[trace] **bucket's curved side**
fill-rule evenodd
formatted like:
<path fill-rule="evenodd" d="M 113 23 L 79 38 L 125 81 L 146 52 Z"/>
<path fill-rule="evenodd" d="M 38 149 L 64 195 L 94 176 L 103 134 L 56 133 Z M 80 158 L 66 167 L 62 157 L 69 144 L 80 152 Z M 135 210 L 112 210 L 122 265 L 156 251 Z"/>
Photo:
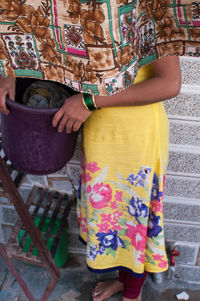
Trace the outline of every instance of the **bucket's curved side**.
<path fill-rule="evenodd" d="M 6 115 L 2 114 L 2 120 L 1 124 L 2 128 L 2 144 L 5 154 L 12 163 L 13 166 L 22 171 L 33 174 L 46 174 L 58 171 L 60 169 L 70 160 L 73 155 L 77 139 L 78 132 L 74 132 L 70 134 L 62 133 L 58 133 L 56 128 L 52 127 L 52 122 L 53 114 L 33 114 L 30 112 L 25 112 L 19 108 L 16 109 L 10 108 L 10 114 Z"/>

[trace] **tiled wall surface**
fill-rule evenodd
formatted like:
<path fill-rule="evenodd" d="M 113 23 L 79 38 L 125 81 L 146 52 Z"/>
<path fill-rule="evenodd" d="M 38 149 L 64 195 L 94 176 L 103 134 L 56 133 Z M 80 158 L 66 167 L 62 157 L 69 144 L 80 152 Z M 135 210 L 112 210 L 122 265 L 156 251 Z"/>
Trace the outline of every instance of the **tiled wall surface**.
<path fill-rule="evenodd" d="M 175 271 L 172 275 L 175 279 L 179 278 L 187 282 L 195 282 L 200 283 L 200 190 L 200 60 L 196 58 L 186 58 L 181 58 L 182 82 L 182 87 L 180 95 L 174 99 L 165 102 L 165 107 L 169 118 L 170 132 L 170 155 L 166 181 L 164 209 L 165 227 L 165 234 L 168 250 L 175 244 L 180 252 L 180 256 L 177 259 Z"/>
<path fill-rule="evenodd" d="M 164 209 L 166 244 L 168 250 L 175 244 L 180 252 L 180 256 L 177 259 L 176 267 L 172 277 L 179 278 L 187 282 L 191 282 L 200 283 L 200 60 L 196 58 L 186 58 L 181 58 L 182 80 L 182 87 L 180 95 L 174 99 L 165 102 L 165 107 L 169 118 L 170 128 L 170 156 L 168 170 L 166 179 L 165 200 Z M 29 191 L 34 184 L 40 185 L 66 192 L 72 195 L 75 195 L 79 179 L 80 153 L 81 137 L 79 137 L 76 151 L 71 161 L 60 172 L 46 176 L 36 176 L 28 175 L 25 180 L 20 190 L 24 199 L 26 199 Z M 0 198 L 0 241 L 5 243 L 10 233 L 10 227 L 16 220 L 16 213 L 6 199 Z M 73 207 L 70 214 L 69 221 L 69 251 L 75 253 L 85 253 L 85 249 L 79 241 L 78 236 L 79 232 L 76 221 L 76 209 Z"/>

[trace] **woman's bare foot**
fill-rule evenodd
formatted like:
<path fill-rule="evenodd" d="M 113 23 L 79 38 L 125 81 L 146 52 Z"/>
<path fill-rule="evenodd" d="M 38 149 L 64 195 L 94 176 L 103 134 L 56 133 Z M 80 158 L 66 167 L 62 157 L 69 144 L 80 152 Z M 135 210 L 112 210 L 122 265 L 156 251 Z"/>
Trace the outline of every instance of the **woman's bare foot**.
<path fill-rule="evenodd" d="M 109 298 L 113 295 L 123 290 L 124 286 L 124 284 L 116 279 L 117 280 L 109 280 L 97 283 L 97 284 L 92 294 L 93 300 L 94 301 L 101 301 L 105 300 Z"/>
<path fill-rule="evenodd" d="M 141 295 L 140 295 L 135 299 L 130 299 L 123 297 L 122 301 L 141 301 Z"/>

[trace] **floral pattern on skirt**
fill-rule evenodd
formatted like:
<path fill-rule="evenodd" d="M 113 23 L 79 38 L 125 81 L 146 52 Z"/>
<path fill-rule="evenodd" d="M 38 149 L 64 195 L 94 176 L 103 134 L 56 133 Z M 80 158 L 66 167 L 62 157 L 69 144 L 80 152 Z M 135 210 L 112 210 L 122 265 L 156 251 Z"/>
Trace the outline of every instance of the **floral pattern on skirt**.
<path fill-rule="evenodd" d="M 86 162 L 82 164 L 81 180 L 84 186 L 79 188 L 78 218 L 81 232 L 81 237 L 87 244 L 87 258 L 89 267 L 98 258 L 104 262 L 109 261 L 109 257 L 118 258 L 122 249 L 126 250 L 128 256 L 132 257 L 136 270 L 140 271 L 139 266 L 147 265 L 146 269 L 151 271 L 151 269 L 160 271 L 168 267 L 166 255 L 162 247 L 164 244 L 164 240 L 162 220 L 163 206 L 163 183 L 164 179 L 163 175 L 157 175 L 154 172 L 151 193 L 149 189 L 151 168 L 143 165 L 137 174 L 129 174 L 125 180 L 120 173 L 116 175 L 120 181 L 115 182 L 107 180 L 109 184 L 105 184 L 108 167 L 100 168 L 97 162 Z M 142 199 L 139 194 L 140 190 L 145 190 L 147 197 Z M 131 269 L 134 273 L 134 268 L 124 266 L 124 268 Z M 84 203 L 79 202 L 81 197 L 84 199 Z M 141 273 L 143 272 L 143 268 L 141 268 Z"/>

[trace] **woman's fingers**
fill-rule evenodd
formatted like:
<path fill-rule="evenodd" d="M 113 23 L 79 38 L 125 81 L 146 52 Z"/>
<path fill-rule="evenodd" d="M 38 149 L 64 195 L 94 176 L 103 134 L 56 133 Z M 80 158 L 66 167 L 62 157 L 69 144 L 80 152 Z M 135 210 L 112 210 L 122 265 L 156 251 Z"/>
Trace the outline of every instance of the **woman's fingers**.
<path fill-rule="evenodd" d="M 9 86 L 8 95 L 9 99 L 14 101 L 15 99 L 15 91 L 16 81 L 14 77 L 10 77 L 8 78 L 9 82 Z"/>
<path fill-rule="evenodd" d="M 63 109 L 61 108 L 54 116 L 52 122 L 53 127 L 57 127 L 59 122 L 62 117 L 63 117 L 64 113 Z"/>
<path fill-rule="evenodd" d="M 71 119 L 69 119 L 66 123 L 66 133 L 68 134 L 72 132 L 74 124 L 75 121 Z"/>
<path fill-rule="evenodd" d="M 63 115 L 62 119 L 60 119 L 58 126 L 58 131 L 59 133 L 64 132 L 62 131 L 66 128 L 64 127 L 67 127 L 68 120 L 68 116 L 64 115 Z"/>
<path fill-rule="evenodd" d="M 81 122 L 75 122 L 73 126 L 73 131 L 75 131 L 75 132 L 79 130 L 82 124 Z"/>
<path fill-rule="evenodd" d="M 0 111 L 5 114 L 8 115 L 9 113 L 9 111 L 6 105 L 5 98 L 6 98 L 6 94 L 4 93 L 0 93 Z"/>
<path fill-rule="evenodd" d="M 7 115 L 8 113 L 9 115 L 9 111 L 6 105 L 6 96 L 8 95 L 9 98 L 13 100 L 15 100 L 15 78 L 13 77 L 9 77 L 5 78 L 1 76 L 0 77 L 0 111 Z"/>
<path fill-rule="evenodd" d="M 83 122 L 90 116 L 91 112 L 89 111 L 83 106 L 81 98 L 79 94 L 78 94 L 71 96 L 53 117 L 52 123 L 54 127 L 58 127 L 58 132 L 62 132 L 65 129 L 66 133 L 70 133 L 73 131 L 78 131 Z"/>
<path fill-rule="evenodd" d="M 9 99 L 14 101 L 15 99 L 15 84 L 14 86 L 11 90 L 10 88 L 9 94 L 8 92 Z"/>
<path fill-rule="evenodd" d="M 72 129 L 73 131 L 73 125 L 74 127 L 75 120 L 71 119 L 67 114 L 64 114 L 64 112 L 61 108 L 54 116 L 52 123 L 54 127 L 58 127 L 58 132 L 61 133 L 66 127 L 66 133 L 71 133 Z"/>
<path fill-rule="evenodd" d="M 1 104 L 3 105 L 0 105 L 0 111 L 6 115 L 8 115 L 10 112 L 7 108 L 5 104 Z"/>
<path fill-rule="evenodd" d="M 65 129 L 67 134 L 71 133 L 73 131 L 78 131 L 82 123 L 80 122 L 76 122 L 76 121 L 65 116 L 63 116 L 60 120 L 59 125 L 56 119 L 56 121 L 55 124 L 58 124 L 58 130 L 59 133 L 63 132 L 64 128 Z"/>

